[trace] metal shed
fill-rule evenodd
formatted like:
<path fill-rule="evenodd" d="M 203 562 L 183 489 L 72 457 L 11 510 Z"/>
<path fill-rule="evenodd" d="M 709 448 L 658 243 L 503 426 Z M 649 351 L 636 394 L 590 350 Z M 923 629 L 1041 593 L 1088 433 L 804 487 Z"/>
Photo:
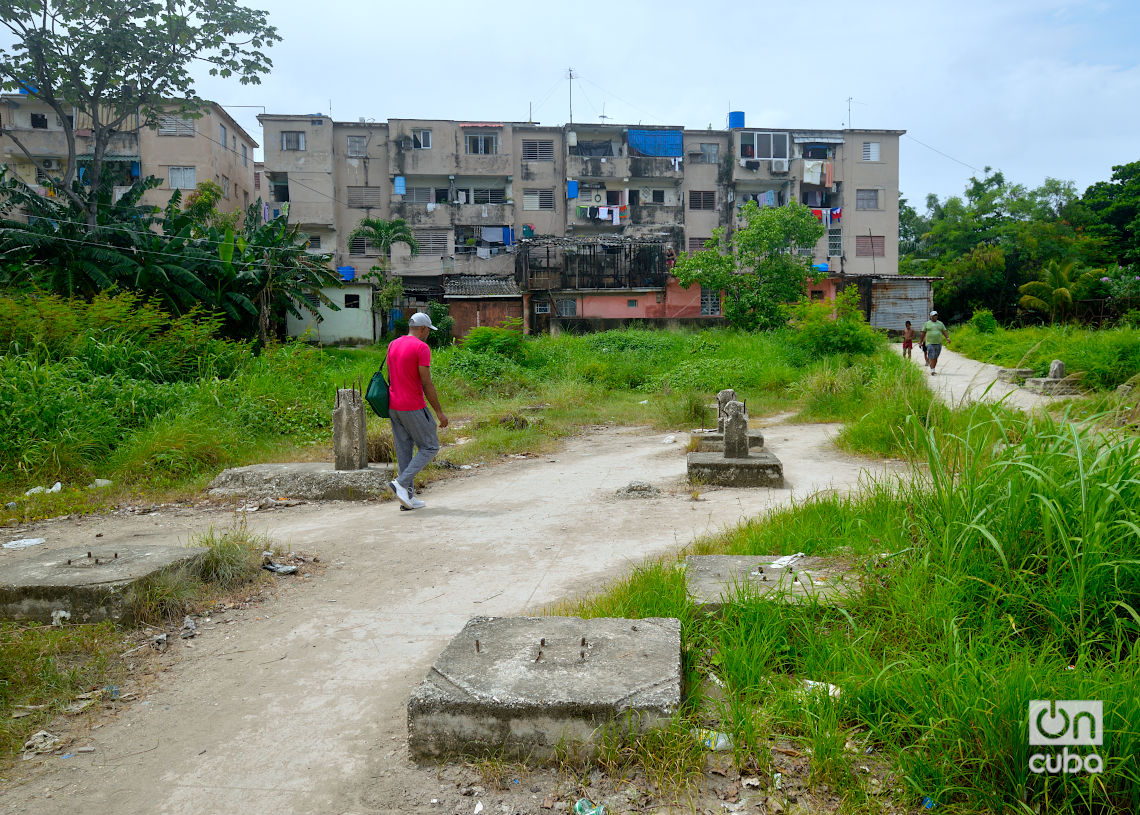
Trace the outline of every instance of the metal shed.
<path fill-rule="evenodd" d="M 933 307 L 932 281 L 942 279 L 938 277 L 899 275 L 883 276 L 845 276 L 843 285 L 856 285 L 860 292 L 860 299 L 863 310 L 871 326 L 894 331 L 901 331 L 908 319 L 917 327 L 922 327 Z"/>

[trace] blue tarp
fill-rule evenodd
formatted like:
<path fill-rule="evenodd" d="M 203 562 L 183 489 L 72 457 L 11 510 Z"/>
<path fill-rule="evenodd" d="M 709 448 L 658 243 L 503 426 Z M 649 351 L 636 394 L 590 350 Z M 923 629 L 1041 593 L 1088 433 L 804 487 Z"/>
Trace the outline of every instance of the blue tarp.
<path fill-rule="evenodd" d="M 504 226 L 503 229 L 503 243 L 507 246 L 513 245 L 514 241 L 514 229 L 510 227 Z"/>
<path fill-rule="evenodd" d="M 826 263 L 812 265 L 812 269 L 816 271 L 820 271 L 825 272 L 829 271 L 829 265 Z"/>
<path fill-rule="evenodd" d="M 406 179 L 402 176 L 396 176 L 394 179 L 394 194 L 401 195 L 406 194 Z"/>
<path fill-rule="evenodd" d="M 673 130 L 641 130 L 629 129 L 628 134 L 628 140 L 630 149 L 643 156 L 664 157 L 682 157 L 683 151 L 682 131 Z"/>
<path fill-rule="evenodd" d="M 567 181 L 567 199 L 574 199 L 578 198 L 579 190 L 579 183 L 577 180 Z"/>
<path fill-rule="evenodd" d="M 355 276 L 355 268 L 350 265 L 348 266 L 338 266 L 337 271 L 343 281 L 353 281 Z"/>

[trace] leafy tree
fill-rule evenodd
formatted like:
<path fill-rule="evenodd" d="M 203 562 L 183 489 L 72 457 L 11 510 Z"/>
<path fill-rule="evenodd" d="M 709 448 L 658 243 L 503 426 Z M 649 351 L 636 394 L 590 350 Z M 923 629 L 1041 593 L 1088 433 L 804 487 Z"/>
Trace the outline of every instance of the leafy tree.
<path fill-rule="evenodd" d="M 1083 270 L 1073 261 L 1062 263 L 1052 260 L 1042 270 L 1040 279 L 1025 284 L 1020 287 L 1023 296 L 1019 299 L 1019 305 L 1025 309 L 1049 313 L 1051 321 L 1064 320 L 1082 293 L 1100 275 L 1097 270 Z"/>
<path fill-rule="evenodd" d="M 794 203 L 785 206 L 760 209 L 755 202 L 747 202 L 742 212 L 746 225 L 726 237 L 724 228 L 715 229 L 712 242 L 715 248 L 680 256 L 672 271 L 684 288 L 697 284 L 725 293 L 725 317 L 735 326 L 752 330 L 769 330 L 783 325 L 788 319 L 783 305 L 802 299 L 811 270 L 809 258 L 801 257 L 795 252 L 798 247 L 813 247 L 826 229 L 812 214 L 808 207 Z"/>
<path fill-rule="evenodd" d="M 391 259 L 391 247 L 397 243 L 403 243 L 410 248 L 413 255 L 418 254 L 419 244 L 407 223 L 402 219 L 387 220 L 372 218 L 364 218 L 348 235 L 349 242 L 358 238 L 363 238 L 378 250 L 383 267 L 388 269 Z"/>
<path fill-rule="evenodd" d="M 16 37 L 10 52 L 0 48 L 0 88 L 11 91 L 21 88 L 50 107 L 62 123 L 68 154 L 66 171 L 53 187 L 83 211 L 85 224 L 92 230 L 98 225 L 98 198 L 83 196 L 77 187 L 77 128 L 90 129 L 89 161 L 81 185 L 100 189 L 107 175 L 106 156 L 113 137 L 157 124 L 159 113 L 170 111 L 194 115 L 206 103 L 196 96 L 190 69 L 192 62 L 206 62 L 211 75 L 236 78 L 243 84 L 256 83 L 273 65 L 261 50 L 280 40 L 275 28 L 266 24 L 266 12 L 244 8 L 234 0 L 0 0 L 0 22 Z M 2 132 L 34 162 L 34 157 L 16 135 L 6 128 Z M 71 121 L 72 108 L 80 115 Z"/>
<path fill-rule="evenodd" d="M 220 185 L 208 179 L 197 183 L 196 187 L 186 198 L 184 209 L 193 221 L 202 228 L 209 227 L 216 227 L 223 230 L 228 229 L 234 230 L 238 228 L 241 215 L 240 211 L 222 212 L 218 210 L 217 204 L 223 197 L 223 191 Z"/>
<path fill-rule="evenodd" d="M 940 269 L 943 279 L 934 283 L 934 297 L 941 313 L 951 317 L 955 315 L 966 315 L 975 309 L 991 303 L 1011 302 L 1017 293 L 1017 281 L 1010 279 L 1004 248 L 993 245 L 980 245 L 960 256 L 944 262 Z"/>
<path fill-rule="evenodd" d="M 1090 215 L 1089 231 L 1103 240 L 1105 251 L 1104 259 L 1106 263 L 1125 264 L 1140 262 L 1140 161 L 1113 167 L 1111 181 L 1095 183 L 1087 189 L 1081 201 L 1082 208 Z"/>

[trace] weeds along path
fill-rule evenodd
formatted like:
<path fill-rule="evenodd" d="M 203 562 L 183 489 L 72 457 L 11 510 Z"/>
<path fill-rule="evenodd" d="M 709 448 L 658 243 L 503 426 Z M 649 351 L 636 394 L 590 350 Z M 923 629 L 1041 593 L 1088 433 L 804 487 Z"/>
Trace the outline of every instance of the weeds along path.
<path fill-rule="evenodd" d="M 976 361 L 944 348 L 940 355 L 936 376 L 926 376 L 930 389 L 948 406 L 957 407 L 980 401 L 991 402 L 1005 401 L 1008 405 L 1028 412 L 1049 406 L 1055 399 L 1037 394 L 997 379 L 998 366 Z M 912 361 L 926 373 L 927 369 L 920 349 L 915 347 Z M 892 344 L 891 348 L 901 355 L 901 344 Z"/>
<path fill-rule="evenodd" d="M 838 425 L 776 424 L 765 428 L 768 445 L 784 461 L 789 489 L 709 489 L 694 502 L 685 481 L 684 433 L 671 445 L 644 429 L 607 428 L 568 440 L 558 454 L 488 466 L 425 490 L 428 509 L 401 513 L 394 502 L 310 505 L 249 516 L 249 525 L 285 546 L 320 554 L 328 572 L 246 614 L 238 625 L 205 625 L 190 649 L 175 639 L 176 663 L 147 696 L 89 735 L 96 751 L 17 767 L 0 789 L 0 812 L 139 815 L 155 813 L 304 813 L 441 812 L 430 799 L 443 796 L 438 768 L 414 766 L 406 757 L 407 696 L 449 639 L 474 615 L 513 615 L 598 589 L 644 559 L 671 551 L 750 516 L 826 489 L 849 490 L 865 474 L 884 474 L 889 465 L 844 456 L 829 443 Z M 194 532 L 232 522 L 232 515 L 184 511 L 132 518 L 108 517 L 40 524 L 31 531 L 56 547 L 86 541 L 184 541 Z M 647 481 L 663 491 L 652 498 L 618 499 L 613 493 L 633 480 Z M 534 811 L 530 778 L 510 811 Z M 476 801 L 465 797 L 461 811 L 470 812 Z M 500 811 L 488 790 L 486 809 Z"/>

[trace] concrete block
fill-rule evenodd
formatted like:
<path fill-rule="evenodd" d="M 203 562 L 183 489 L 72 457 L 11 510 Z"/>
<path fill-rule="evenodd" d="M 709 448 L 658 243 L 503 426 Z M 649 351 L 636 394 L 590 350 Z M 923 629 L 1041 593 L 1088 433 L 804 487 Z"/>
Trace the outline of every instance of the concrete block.
<path fill-rule="evenodd" d="M 365 470 L 368 466 L 366 419 L 363 396 L 360 391 L 353 389 L 338 389 L 335 406 L 332 414 L 334 461 L 335 469 L 341 471 Z"/>
<path fill-rule="evenodd" d="M 1027 368 L 997 368 L 997 378 L 1001 381 L 1013 384 L 1017 384 L 1033 377 L 1034 370 Z"/>
<path fill-rule="evenodd" d="M 763 451 L 751 454 L 746 458 L 727 458 L 720 453 L 708 452 L 695 452 L 687 455 L 688 478 L 690 482 L 733 487 L 782 487 L 784 483 L 782 464 L 771 452 Z"/>
<path fill-rule="evenodd" d="M 723 432 L 711 431 L 692 431 L 691 436 L 698 441 L 696 449 L 699 452 L 715 452 L 724 453 L 724 439 Z M 747 434 L 748 444 L 750 452 L 762 450 L 764 446 L 764 437 L 762 431 L 758 429 L 748 429 Z"/>
<path fill-rule="evenodd" d="M 799 557 L 787 568 L 771 568 L 780 556 L 750 556 L 708 555 L 688 557 L 686 561 L 686 580 L 687 590 L 694 603 L 707 612 L 718 613 L 726 603 L 741 595 L 771 599 L 775 602 L 798 603 L 811 599 L 827 605 L 836 604 L 859 588 L 858 578 L 848 562 L 839 558 Z"/>
<path fill-rule="evenodd" d="M 387 490 L 387 484 L 394 477 L 391 464 L 370 464 L 366 469 L 342 471 L 325 462 L 259 464 L 225 470 L 209 484 L 209 494 L 217 497 L 274 498 L 298 498 L 310 500 L 369 500 L 382 496 Z"/>
<path fill-rule="evenodd" d="M 123 593 L 136 582 L 166 570 L 189 564 L 203 555 L 207 549 L 167 545 L 148 545 L 118 544 L 114 546 L 73 547 L 35 553 L 6 564 L 0 577 L 0 618 L 53 622 L 53 615 L 74 622 L 90 622 L 121 619 Z"/>
<path fill-rule="evenodd" d="M 1078 380 L 1068 377 L 1061 379 L 1047 378 L 1031 378 L 1025 381 L 1025 388 L 1036 393 L 1053 396 L 1062 396 L 1079 395 L 1083 392 L 1078 386 Z"/>
<path fill-rule="evenodd" d="M 459 755 L 502 755 L 524 760 L 549 761 L 560 746 L 589 754 L 601 725 L 627 717 L 643 731 L 666 723 L 681 704 L 680 622 L 670 618 L 640 619 L 541 617 L 497 618 L 475 616 L 447 646 L 421 684 L 412 693 L 408 706 L 409 747 L 414 758 L 423 759 Z"/>

